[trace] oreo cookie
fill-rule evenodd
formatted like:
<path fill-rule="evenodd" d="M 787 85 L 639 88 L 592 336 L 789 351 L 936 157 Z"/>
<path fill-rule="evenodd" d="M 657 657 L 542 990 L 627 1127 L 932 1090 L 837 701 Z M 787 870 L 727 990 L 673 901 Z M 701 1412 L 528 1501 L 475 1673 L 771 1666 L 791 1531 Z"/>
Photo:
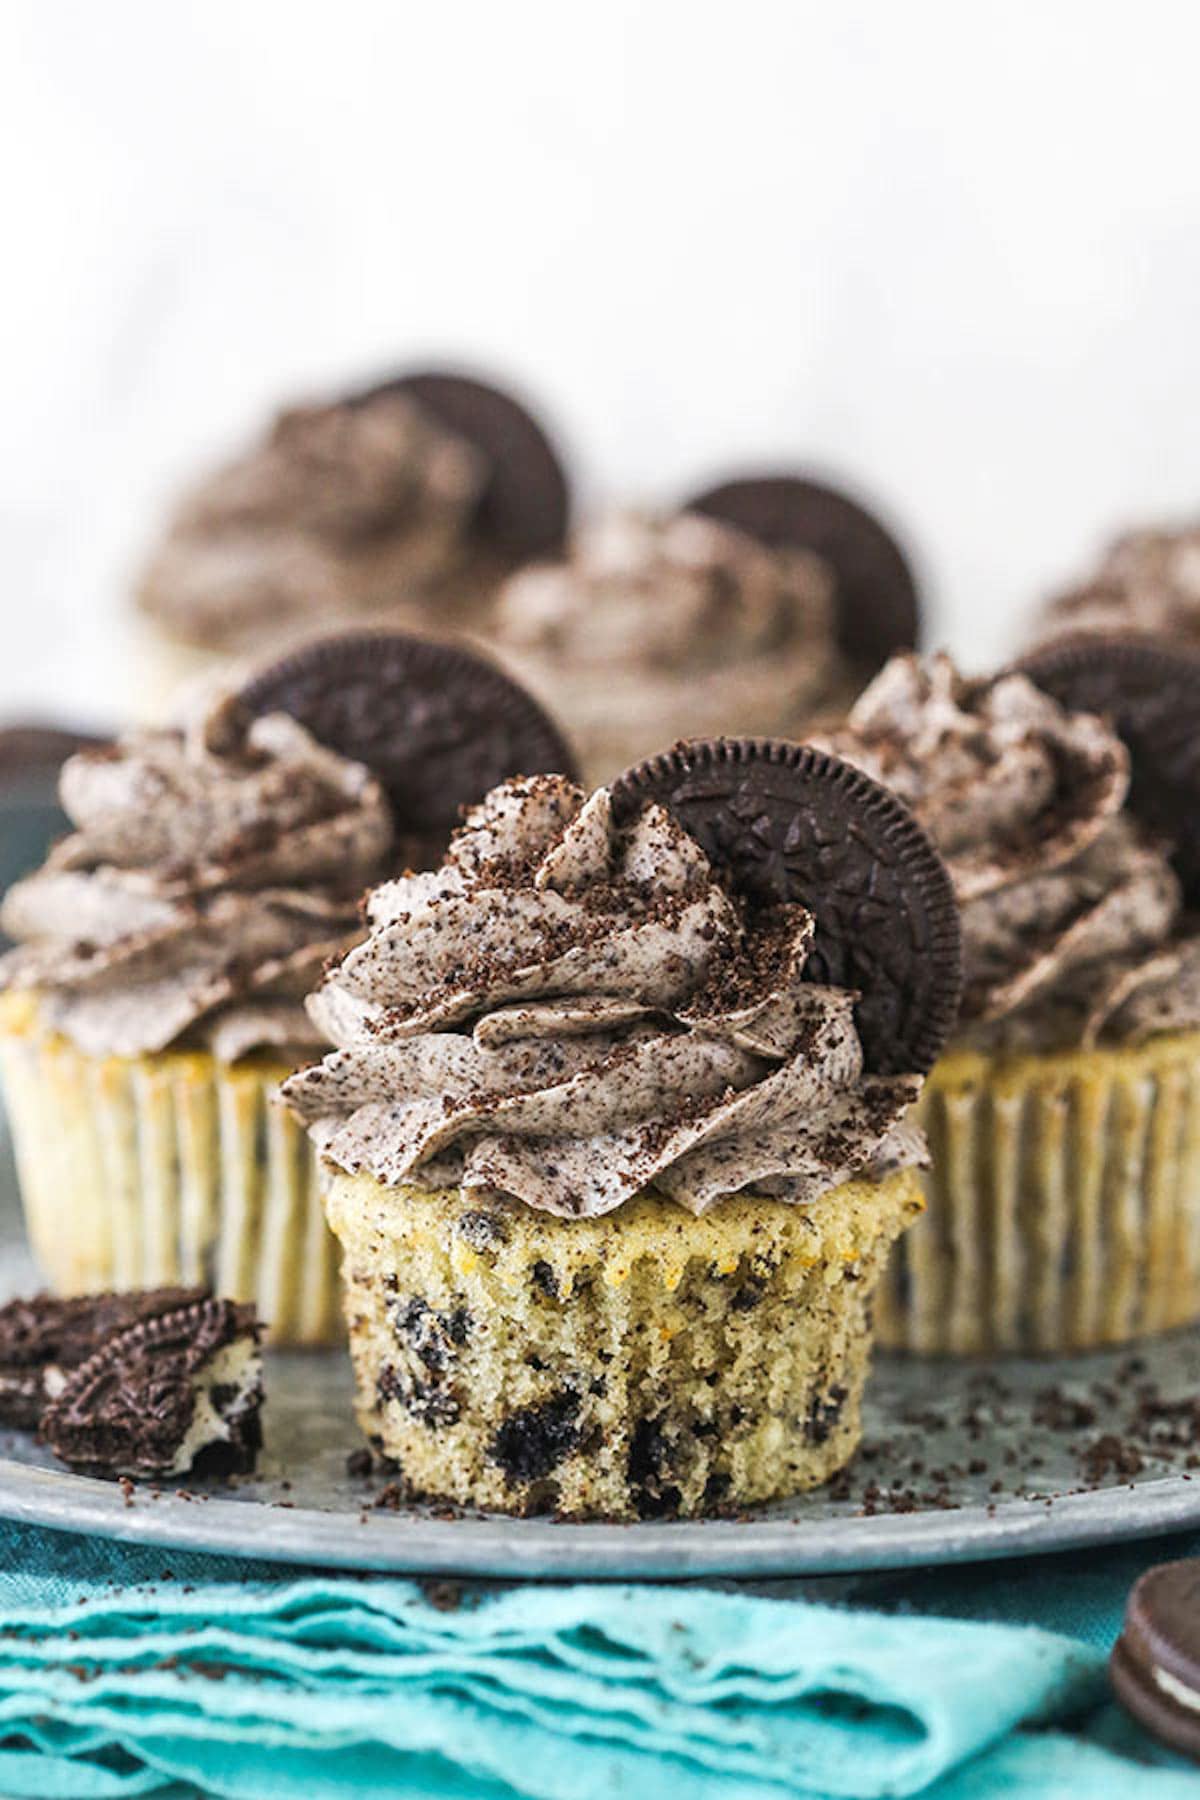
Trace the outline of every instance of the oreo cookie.
<path fill-rule="evenodd" d="M 93 1356 L 108 1341 L 134 1325 L 207 1298 L 204 1288 L 169 1288 L 62 1298 L 46 1293 L 15 1299 L 0 1307 L 0 1425 L 20 1429 L 36 1429 L 46 1404 L 60 1393 L 69 1375 Z"/>
<path fill-rule="evenodd" d="M 612 787 L 614 818 L 626 823 L 647 800 L 663 804 L 699 843 L 729 889 L 755 908 L 800 902 L 814 917 L 817 931 L 804 975 L 811 981 L 859 992 L 856 1018 L 867 1069 L 880 1074 L 923 1072 L 932 1065 L 956 1021 L 962 982 L 961 930 L 949 874 L 927 835 L 902 803 L 877 783 L 838 758 L 806 746 L 770 739 L 717 739 L 682 744 L 626 772 Z"/>
<path fill-rule="evenodd" d="M 361 631 L 314 640 L 253 676 L 227 704 L 215 726 L 217 737 L 235 740 L 253 718 L 277 710 L 292 714 L 323 744 L 371 768 L 388 792 L 400 843 L 417 859 L 437 861 L 461 813 L 507 777 L 553 772 L 575 776 L 575 760 L 561 733 L 531 696 L 490 662 L 464 649 L 394 631 Z"/>
<path fill-rule="evenodd" d="M 920 639 L 920 603 L 915 577 L 902 549 L 884 525 L 858 502 L 838 490 L 803 476 L 779 474 L 729 480 L 687 501 L 684 510 L 703 513 L 733 525 L 772 548 L 805 549 L 818 555 L 834 573 L 838 642 L 843 654 L 865 674 L 875 672 L 895 653 L 916 648 Z"/>
<path fill-rule="evenodd" d="M 430 416 L 483 454 L 489 473 L 475 520 L 478 532 L 502 554 L 519 562 L 558 554 L 565 542 L 569 518 L 569 488 L 562 464 L 544 431 L 519 403 L 502 391 L 466 375 L 431 371 L 403 374 L 350 396 L 351 404 L 363 404 L 382 392 L 408 393 Z"/>
<path fill-rule="evenodd" d="M 48 1405 L 41 1419 L 41 1434 L 57 1456 L 72 1467 L 93 1474 L 155 1478 L 195 1473 L 225 1474 L 252 1470 L 261 1441 L 260 1411 L 262 1398 L 261 1330 L 253 1307 L 222 1299 L 207 1298 L 136 1324 L 113 1338 L 70 1376 L 59 1395 Z"/>
<path fill-rule="evenodd" d="M 1200 652 L 1174 648 L 1160 639 L 1128 634 L 1062 638 L 1023 658 L 1015 667 L 1065 708 L 1107 717 L 1130 751 L 1131 779 L 1128 803 L 1135 815 L 1172 844 L 1172 858 L 1190 904 L 1200 904 Z"/>
<path fill-rule="evenodd" d="M 1200 1761 L 1200 1559 L 1189 1559 L 1151 1567 L 1134 1585 L 1127 1604 L 1122 1633 L 1110 1657 L 1110 1674 L 1113 1687 L 1122 1704 L 1145 1728 L 1171 1748 Z"/>

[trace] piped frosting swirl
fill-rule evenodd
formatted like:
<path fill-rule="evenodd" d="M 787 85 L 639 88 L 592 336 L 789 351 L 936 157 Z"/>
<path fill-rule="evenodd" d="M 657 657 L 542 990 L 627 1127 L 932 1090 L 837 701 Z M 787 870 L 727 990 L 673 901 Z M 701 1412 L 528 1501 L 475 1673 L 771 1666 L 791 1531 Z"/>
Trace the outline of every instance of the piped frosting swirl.
<path fill-rule="evenodd" d="M 803 1204 L 870 1165 L 918 1159 L 920 1142 L 903 1122 L 920 1078 L 867 1076 L 853 1018 L 854 994 L 803 980 L 814 921 L 797 905 L 752 918 L 725 889 L 701 849 L 665 810 L 650 803 L 627 826 L 615 826 L 608 790 L 586 793 L 561 778 L 548 776 L 503 784 L 467 817 L 439 870 L 386 883 L 368 900 L 368 931 L 308 1002 L 314 1023 L 338 1048 L 285 1083 L 283 1096 L 333 1164 L 390 1185 L 457 1186 L 508 1196 L 561 1217 L 603 1215 L 649 1187 L 697 1214 L 743 1188 Z"/>

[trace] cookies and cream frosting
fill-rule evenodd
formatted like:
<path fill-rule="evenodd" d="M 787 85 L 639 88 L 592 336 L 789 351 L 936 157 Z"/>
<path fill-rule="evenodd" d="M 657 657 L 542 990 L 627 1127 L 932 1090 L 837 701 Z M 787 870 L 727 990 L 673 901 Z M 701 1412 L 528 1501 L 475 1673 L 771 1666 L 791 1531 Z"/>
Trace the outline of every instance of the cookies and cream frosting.
<path fill-rule="evenodd" d="M 301 1002 L 329 957 L 340 952 L 361 927 L 356 906 L 363 889 L 382 873 L 392 838 L 391 814 L 380 786 L 365 768 L 323 748 L 296 721 L 281 712 L 257 719 L 231 745 L 227 740 L 227 710 L 222 705 L 185 728 L 141 732 L 71 758 L 62 769 L 61 800 L 76 829 L 53 849 L 43 868 L 11 888 L 0 911 L 0 923 L 18 945 L 0 961 L 0 985 L 37 991 L 44 1021 L 89 1054 L 136 1055 L 183 1044 L 207 1044 L 225 1062 L 268 1044 L 295 1048 L 322 1044 Z"/>
<path fill-rule="evenodd" d="M 1183 928 L 1181 892 L 1164 844 L 1153 841 L 1125 807 L 1130 777 L 1128 753 L 1116 733 L 1097 717 L 1067 712 L 1019 673 L 980 681 L 963 678 L 947 656 L 894 658 L 865 691 L 843 725 L 820 741 L 894 790 L 927 828 L 947 862 L 961 907 L 966 978 L 962 1017 L 969 1036 L 1015 1043 L 1139 1042 L 1161 1031 L 1200 1025 L 1200 942 Z"/>
<path fill-rule="evenodd" d="M 289 1078 L 282 1093 L 332 1163 L 392 1185 L 485 1190 L 564 1217 L 605 1215 L 648 1186 L 696 1214 L 743 1188 L 802 1204 L 867 1168 L 920 1160 L 920 1139 L 902 1121 L 921 1084 L 918 1077 L 866 1075 L 849 992 L 803 980 L 814 920 L 798 905 L 753 918 L 726 892 L 701 848 L 663 808 L 648 803 L 629 825 L 616 826 L 607 789 L 590 794 L 557 776 L 506 782 L 467 816 L 440 869 L 386 883 L 367 902 L 368 935 L 332 970 L 308 1003 L 315 1026 L 337 1046 L 322 1062 Z"/>
<path fill-rule="evenodd" d="M 525 681 L 569 718 L 587 768 L 607 775 L 676 737 L 731 731 L 786 732 L 844 676 L 835 641 L 833 575 L 811 552 L 768 548 L 734 527 L 697 513 L 655 516 L 626 512 L 604 517 L 576 534 L 567 559 L 530 566 L 510 577 L 499 592 L 491 632 L 495 644 Z"/>
<path fill-rule="evenodd" d="M 1176 529 L 1148 528 L 1125 533 L 1111 544 L 1091 577 L 1055 597 L 1043 611 L 1036 635 L 1043 640 L 1074 633 L 1098 634 L 1129 631 L 1194 642 L 1200 640 L 1200 524 Z"/>
<path fill-rule="evenodd" d="M 384 607 L 394 614 L 398 605 L 463 572 L 473 552 L 472 519 L 488 475 L 477 449 L 435 422 L 409 395 L 384 388 L 363 399 L 296 407 L 281 413 L 264 439 L 202 480 L 184 498 L 160 547 L 143 573 L 138 594 L 142 608 L 192 642 L 235 650 L 251 649 L 262 638 Z"/>

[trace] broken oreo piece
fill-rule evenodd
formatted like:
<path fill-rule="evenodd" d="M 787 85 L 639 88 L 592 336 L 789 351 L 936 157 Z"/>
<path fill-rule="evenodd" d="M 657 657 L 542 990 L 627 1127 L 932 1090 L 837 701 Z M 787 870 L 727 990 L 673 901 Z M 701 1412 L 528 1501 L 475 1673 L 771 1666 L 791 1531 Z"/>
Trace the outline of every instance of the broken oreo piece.
<path fill-rule="evenodd" d="M 165 1478 L 189 1473 L 227 1474 L 252 1470 L 261 1441 L 262 1363 L 260 1344 L 262 1332 L 253 1306 L 209 1297 L 136 1324 L 111 1339 L 72 1374 L 42 1415 L 41 1433 L 58 1458 L 79 1471 L 116 1477 Z"/>
<path fill-rule="evenodd" d="M 808 550 L 820 557 L 834 573 L 838 642 L 843 654 L 863 672 L 874 673 L 895 653 L 916 648 L 920 639 L 920 603 L 914 574 L 898 543 L 878 519 L 850 496 L 809 478 L 785 473 L 729 480 L 688 501 L 681 510 L 702 513 L 735 526 L 770 547 Z"/>
<path fill-rule="evenodd" d="M 926 833 L 899 799 L 850 765 L 824 752 L 778 739 L 715 739 L 683 744 L 628 771 L 612 785 L 613 811 L 618 823 L 627 822 L 647 800 L 664 805 L 696 840 L 732 890 L 757 906 L 799 902 L 815 917 L 816 933 L 804 976 L 815 982 L 861 993 L 855 1016 L 868 1070 L 878 1074 L 923 1073 L 932 1065 L 956 1021 L 962 981 L 961 930 L 950 877 Z"/>
<path fill-rule="evenodd" d="M 1200 1761 L 1200 1559 L 1194 1558 L 1152 1567 L 1137 1580 L 1128 1598 L 1123 1629 L 1110 1657 L 1110 1675 L 1116 1695 L 1129 1712 L 1158 1739 L 1184 1755 Z"/>
<path fill-rule="evenodd" d="M 1159 639 L 1128 634 L 1062 638 L 1024 657 L 1015 667 L 1066 709 L 1107 717 L 1130 751 L 1131 777 L 1128 806 L 1145 825 L 1171 842 L 1172 858 L 1190 904 L 1200 903 L 1200 653 L 1176 648 Z"/>
<path fill-rule="evenodd" d="M 397 631 L 365 630 L 315 639 L 252 677 L 222 710 L 217 731 L 236 737 L 253 718 L 276 710 L 292 714 L 324 745 L 368 766 L 383 784 L 391 803 L 398 839 L 427 864 L 438 860 L 462 811 L 510 776 L 546 773 L 576 774 L 575 760 L 562 734 L 534 699 L 491 662 L 462 648 Z"/>
<path fill-rule="evenodd" d="M 109 1293 L 63 1298 L 47 1293 L 15 1299 L 0 1307 L 0 1425 L 27 1430 L 36 1429 L 46 1404 L 60 1393 L 69 1375 L 113 1337 L 136 1324 L 207 1298 L 206 1289 L 174 1287 L 119 1293 Z"/>
<path fill-rule="evenodd" d="M 407 393 L 438 423 L 473 446 L 486 460 L 488 476 L 475 519 L 480 534 L 503 554 L 519 561 L 556 555 L 565 543 L 569 516 L 569 488 L 563 466 L 547 436 L 525 408 L 504 392 L 466 375 L 432 371 L 404 374 L 350 396 L 351 404 L 363 404 L 383 392 Z"/>

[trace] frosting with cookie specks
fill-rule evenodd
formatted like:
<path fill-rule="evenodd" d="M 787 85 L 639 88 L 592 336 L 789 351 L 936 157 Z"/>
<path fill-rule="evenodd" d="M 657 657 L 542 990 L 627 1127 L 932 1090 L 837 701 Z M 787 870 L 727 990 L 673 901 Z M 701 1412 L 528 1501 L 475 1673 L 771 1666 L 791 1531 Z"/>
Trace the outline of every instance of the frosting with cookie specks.
<path fill-rule="evenodd" d="M 947 656 L 894 658 L 862 695 L 845 722 L 820 741 L 888 786 L 909 804 L 945 856 L 962 910 L 965 981 L 962 1024 L 971 1039 L 1024 1046 L 1143 1041 L 1156 1033 L 1200 1026 L 1200 940 L 1184 925 L 1181 891 L 1164 845 L 1143 828 L 1128 810 L 1131 760 L 1112 727 L 1087 713 L 1066 711 L 1021 673 L 1007 673 L 990 680 L 964 679 Z"/>
<path fill-rule="evenodd" d="M 337 1046 L 322 1062 L 289 1078 L 283 1096 L 333 1164 L 382 1182 L 503 1194 L 562 1217 L 602 1215 L 649 1187 L 696 1214 L 742 1190 L 803 1204 L 870 1167 L 919 1161 L 921 1144 L 903 1120 L 921 1085 L 918 1075 L 868 1076 L 854 1021 L 854 993 L 803 979 L 814 931 L 811 914 L 795 903 L 749 912 L 722 884 L 702 849 L 664 808 L 648 803 L 627 824 L 615 825 L 608 789 L 591 794 L 556 776 L 506 782 L 469 814 L 439 870 L 386 883 L 368 901 L 368 937 L 349 952 L 308 1002 L 315 1026 Z"/>
<path fill-rule="evenodd" d="M 187 728 L 142 731 L 68 760 L 61 777 L 61 800 L 76 829 L 53 849 L 42 869 L 11 888 L 0 911 L 0 924 L 19 943 L 0 963 L 0 985 L 37 991 L 45 1022 L 89 1055 L 133 1055 L 205 1043 L 225 1062 L 262 1047 L 299 1048 L 321 1044 L 301 1001 L 324 965 L 360 931 L 357 898 L 382 871 L 392 842 L 392 820 L 382 788 L 366 768 L 321 747 L 296 720 L 278 712 L 251 723 L 244 735 L 217 751 L 209 740 L 210 713 Z"/>

